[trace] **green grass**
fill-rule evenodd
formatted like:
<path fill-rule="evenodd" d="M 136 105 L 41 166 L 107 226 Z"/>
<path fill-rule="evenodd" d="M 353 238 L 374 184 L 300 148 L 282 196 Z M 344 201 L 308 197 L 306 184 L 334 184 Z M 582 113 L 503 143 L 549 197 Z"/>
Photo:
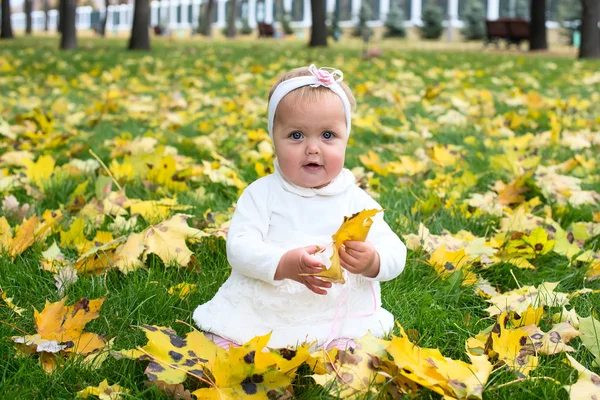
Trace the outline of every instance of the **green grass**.
<path fill-rule="evenodd" d="M 0 76 L 0 117 L 14 125 L 37 101 L 43 111 L 49 111 L 58 99 L 68 100 L 74 109 L 54 115 L 54 130 L 64 135 L 59 142 L 45 147 L 37 141 L 12 143 L 0 136 L 0 156 L 10 150 L 21 149 L 54 156 L 60 166 L 73 158 L 89 159 L 88 149 L 92 149 L 108 164 L 113 146 L 104 143 L 125 133 L 132 136 L 152 136 L 198 162 L 212 159 L 210 149 L 192 143 L 193 138 L 208 136 L 220 154 L 239 166 L 239 175 L 246 183 L 258 178 L 252 163 L 246 162 L 243 155 L 257 146 L 246 139 L 248 131 L 266 127 L 266 96 L 271 83 L 282 71 L 312 62 L 342 68 L 351 87 L 370 86 L 364 94 L 357 89 L 358 115 L 366 116 L 376 108 L 382 125 L 419 134 L 425 125 L 431 125 L 431 139 L 385 135 L 375 126 L 354 128 L 347 156 L 347 167 L 362 166 L 358 157 L 373 149 L 388 161 L 436 143 L 463 145 L 465 137 L 476 136 L 459 165 L 479 175 L 476 185 L 463 193 L 462 199 L 474 192 L 483 193 L 498 179 L 510 180 L 505 170 L 491 170 L 489 158 L 503 150 L 486 144 L 486 127 L 492 119 L 510 111 L 526 113 L 527 109 L 511 107 L 501 100 L 512 91 L 537 92 L 549 98 L 591 100 L 589 108 L 566 108 L 564 113 L 583 120 L 590 129 L 600 130 L 597 85 L 579 84 L 598 70 L 598 64 L 562 59 L 493 54 L 403 51 L 385 51 L 381 59 L 362 60 L 356 48 L 335 44 L 331 48 L 315 50 L 295 42 L 154 42 L 152 53 L 125 52 L 125 41 L 81 39 L 79 51 L 59 53 L 56 40 L 35 38 L 4 42 L 0 52 L 0 67 L 11 64 Z M 223 239 L 212 238 L 191 246 L 201 265 L 200 272 L 164 267 L 159 259 L 150 257 L 146 268 L 126 275 L 113 271 L 101 276 L 83 277 L 66 291 L 70 304 L 83 297 L 94 298 L 108 296 L 97 319 L 88 324 L 85 330 L 116 338 L 115 349 L 129 349 L 147 342 L 138 325 L 149 324 L 171 326 L 182 335 L 190 329 L 176 320 L 192 323 L 191 316 L 196 306 L 211 299 L 230 273 Z M 44 373 L 35 357 L 18 357 L 9 337 L 20 333 L 18 329 L 34 333 L 33 308 L 41 312 L 46 301 L 60 300 L 52 274 L 39 269 L 40 253 L 61 236 L 55 233 L 43 243 L 37 243 L 13 261 L 6 255 L 0 257 L 0 285 L 17 305 L 27 309 L 21 318 L 6 307 L 0 307 L 0 387 L 0 399 L 22 399 L 73 398 L 77 391 L 106 379 L 130 389 L 132 398 L 166 398 L 157 389 L 145 387 L 144 362 L 109 358 L 99 370 L 87 370 L 76 360 L 69 360 L 51 375 Z M 382 302 L 404 328 L 418 331 L 417 345 L 438 348 L 445 356 L 466 361 L 465 340 L 493 323 L 484 310 L 488 304 L 466 287 L 441 279 L 425 261 L 428 255 L 410 251 L 404 272 L 397 279 L 382 284 Z M 444 229 L 454 233 L 463 229 L 481 237 L 498 226 L 498 219 L 484 216 L 469 218 L 454 209 L 439 209 L 429 213 L 412 212 L 417 198 L 426 199 L 432 191 L 423 184 L 441 172 L 453 172 L 453 166 L 414 178 L 380 177 L 380 203 L 386 210 L 386 220 L 399 236 L 417 232 L 420 221 L 437 235 Z M 587 287 L 600 290 L 600 281 L 585 282 L 585 269 L 570 265 L 567 259 L 552 253 L 534 260 L 537 270 L 520 270 L 505 264 L 477 272 L 503 291 L 547 281 L 562 281 L 557 290 L 570 291 Z M 540 379 L 501 386 L 516 379 L 515 373 L 503 368 L 493 371 L 484 393 L 486 399 L 567 399 L 569 394 L 550 380 Z M 156 105 L 176 94 L 185 98 L 189 106 L 197 106 L 199 113 L 186 116 L 183 126 L 161 126 L 165 113 L 175 109 L 165 106 L 150 115 L 137 116 L 126 113 L 127 101 L 117 100 L 117 108 L 102 114 L 93 107 L 106 105 L 106 96 L 110 89 L 133 101 L 139 96 L 150 96 Z M 465 88 L 491 91 L 495 112 L 490 116 L 470 119 L 468 125 L 457 127 L 438 125 L 434 105 L 450 108 L 450 96 L 463 96 Z M 33 196 L 23 188 L 6 193 L 32 205 L 39 216 L 44 210 L 64 208 L 77 184 L 93 177 L 67 178 L 56 175 L 44 184 L 44 192 Z M 198 202 L 190 192 L 177 195 L 180 203 L 194 206 L 188 211 L 202 226 L 205 211 L 225 212 L 237 198 L 238 190 L 225 184 L 202 181 L 189 185 L 193 190 L 201 186 L 214 196 Z M 533 377 L 550 376 L 565 385 L 575 382 L 577 373 L 562 362 L 564 355 L 542 356 L 540 367 L 532 373 Z M 560 207 L 546 199 L 563 228 L 576 221 L 590 221 L 599 207 Z M 223 104 L 229 99 L 236 101 L 236 113 L 249 103 L 262 106 L 228 127 Z M 585 294 L 572 301 L 581 316 L 599 312 L 600 294 Z M 126 192 L 129 198 L 158 199 L 165 195 L 145 187 L 139 179 L 127 184 Z M 326 398 L 325 391 L 301 375 L 296 392 L 301 399 Z M 551 147 L 542 150 L 543 165 L 568 159 L 576 153 L 566 148 Z M 167 294 L 168 288 L 182 282 L 197 283 L 200 291 L 183 300 Z M 535 128 L 526 125 L 515 128 L 516 135 L 549 130 L 548 117 L 541 115 Z M 590 368 L 592 358 L 576 338 L 570 344 L 577 350 L 574 357 Z M 443 95 L 423 104 L 420 94 L 428 85 L 441 86 Z M 266 70 L 253 75 L 243 88 L 231 80 L 261 64 Z M 66 127 L 66 117 L 80 111 L 86 113 L 80 123 Z M 585 181 L 588 189 L 600 190 L 597 165 L 594 180 Z M 214 123 L 214 135 L 200 132 L 200 122 Z M 380 93 L 403 93 L 398 104 Z M 598 153 L 597 147 L 579 151 L 589 158 Z M 112 81 L 108 76 L 122 65 L 121 77 Z M 422 389 L 419 399 L 440 397 Z M 73 215 L 67 212 L 61 226 L 66 229 Z M 94 186 L 92 181 L 86 193 L 88 202 L 93 196 Z M 137 233 L 148 224 L 142 219 L 136 229 Z M 599 249 L 597 238 L 587 245 Z M 393 60 L 400 60 L 404 66 L 394 66 Z M 133 89 L 138 82 L 148 88 Z M 100 228 L 107 229 L 108 217 Z"/>

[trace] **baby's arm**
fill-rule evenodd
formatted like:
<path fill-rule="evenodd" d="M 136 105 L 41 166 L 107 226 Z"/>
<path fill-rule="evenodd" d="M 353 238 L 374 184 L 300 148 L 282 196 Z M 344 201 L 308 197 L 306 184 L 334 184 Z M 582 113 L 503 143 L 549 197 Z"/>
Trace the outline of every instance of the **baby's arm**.
<path fill-rule="evenodd" d="M 268 211 L 269 193 L 268 181 L 260 180 L 252 184 L 243 192 L 238 201 L 229 229 L 226 243 L 227 257 L 232 269 L 241 274 L 270 283 L 277 284 L 274 278 L 280 260 L 287 251 L 274 245 L 265 242 L 268 233 L 270 216 Z"/>
<path fill-rule="evenodd" d="M 384 220 L 384 213 L 380 212 L 373 217 L 373 222 L 366 240 L 373 244 L 378 255 L 379 259 L 379 272 L 375 277 L 363 276 L 367 279 L 381 281 L 386 281 L 391 280 L 398 276 L 403 270 L 405 266 L 407 249 L 405 245 Z M 361 209 L 383 209 L 377 202 L 361 189 L 357 188 L 360 193 L 359 196 L 361 204 Z"/>

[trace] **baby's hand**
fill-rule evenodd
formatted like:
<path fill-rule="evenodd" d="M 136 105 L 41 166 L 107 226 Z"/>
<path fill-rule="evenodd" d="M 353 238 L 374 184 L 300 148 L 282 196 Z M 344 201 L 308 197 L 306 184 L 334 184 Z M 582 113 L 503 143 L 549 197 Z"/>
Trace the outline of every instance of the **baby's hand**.
<path fill-rule="evenodd" d="M 374 278 L 379 274 L 380 266 L 380 262 L 379 255 L 373 244 L 369 242 L 353 241 L 346 241 L 339 250 L 340 262 L 345 269 L 352 273 Z"/>
<path fill-rule="evenodd" d="M 275 280 L 290 279 L 305 285 L 310 290 L 317 294 L 326 295 L 327 291 L 321 288 L 330 288 L 332 284 L 324 281 L 315 276 L 301 276 L 301 274 L 315 274 L 321 272 L 325 267 L 321 262 L 310 256 L 319 250 L 317 246 L 310 246 L 291 250 L 284 254 L 279 263 L 275 276 Z"/>

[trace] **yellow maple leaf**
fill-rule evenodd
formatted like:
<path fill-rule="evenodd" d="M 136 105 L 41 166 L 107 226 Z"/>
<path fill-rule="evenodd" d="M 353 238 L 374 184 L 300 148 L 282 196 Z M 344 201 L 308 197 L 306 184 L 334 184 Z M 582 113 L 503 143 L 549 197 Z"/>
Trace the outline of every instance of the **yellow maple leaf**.
<path fill-rule="evenodd" d="M 444 278 L 448 278 L 452 274 L 458 270 L 462 270 L 464 274 L 463 285 L 469 285 L 477 282 L 477 277 L 470 270 L 472 262 L 469 256 L 466 255 L 464 248 L 456 251 L 448 251 L 446 245 L 444 244 L 432 252 L 428 263 L 434 267 L 437 273 Z"/>
<path fill-rule="evenodd" d="M 34 309 L 34 321 L 37 334 L 22 336 L 12 336 L 13 341 L 32 348 L 33 352 L 60 353 L 58 352 L 88 354 L 104 347 L 105 343 L 101 337 L 91 332 L 82 332 L 86 324 L 99 316 L 98 312 L 105 298 L 90 300 L 83 298 L 72 306 L 65 306 L 66 297 L 55 303 L 46 302 L 45 309 L 41 313 Z M 42 361 L 45 369 L 49 372 L 56 366 L 57 361 L 55 357 L 50 357 Z"/>
<path fill-rule="evenodd" d="M 199 399 L 232 399 L 266 399 L 268 395 L 277 398 L 285 394 L 287 388 L 291 383 L 296 370 L 286 373 L 279 367 L 277 361 L 286 362 L 285 358 L 272 352 L 263 351 L 269 340 L 271 334 L 255 337 L 239 348 L 232 347 L 222 356 L 217 358 L 211 371 L 215 379 L 214 384 L 209 388 L 198 389 L 192 393 Z M 299 356 L 300 352 L 292 352 L 294 358 Z M 304 360 L 296 360 L 299 366 Z M 303 356 L 309 357 L 306 351 Z"/>
<path fill-rule="evenodd" d="M 187 190 L 188 188 L 187 184 L 177 177 L 177 169 L 175 160 L 172 155 L 168 155 L 155 164 L 150 166 L 150 170 L 147 177 L 150 181 L 173 191 L 180 192 Z"/>
<path fill-rule="evenodd" d="M 344 217 L 344 221 L 336 233 L 332 235 L 333 243 L 333 253 L 331 257 L 331 264 L 329 268 L 317 274 L 306 274 L 316 276 L 326 281 L 343 284 L 345 281 L 339 258 L 339 250 L 345 241 L 365 241 L 373 222 L 372 217 L 382 210 L 371 209 L 361 211 L 349 217 Z"/>
<path fill-rule="evenodd" d="M 562 387 L 570 393 L 570 400 L 574 400 L 587 399 L 591 400 L 600 398 L 600 376 L 586 368 L 569 355 L 565 354 L 567 358 L 566 363 L 578 371 L 578 379 L 576 383 L 572 385 L 566 385 Z"/>
<path fill-rule="evenodd" d="M 77 397 L 87 399 L 90 394 L 97 397 L 101 400 L 119 400 L 130 391 L 116 384 L 109 386 L 108 382 L 105 378 L 97 387 L 89 386 L 82 390 L 77 393 Z"/>
<path fill-rule="evenodd" d="M 111 232 L 103 231 L 97 231 L 95 237 L 91 241 L 87 241 L 78 246 L 79 253 L 85 253 L 89 251 L 94 248 L 100 247 L 114 240 L 113 236 Z"/>
<path fill-rule="evenodd" d="M 576 350 L 566 344 L 574 338 L 581 335 L 572 325 L 566 322 L 562 323 L 556 324 L 547 333 L 543 332 L 540 328 L 534 325 L 523 326 L 523 331 L 527 332 L 537 351 L 541 354 L 556 354 L 560 352 L 573 352 Z"/>
<path fill-rule="evenodd" d="M 361 398 L 368 393 L 377 393 L 378 386 L 386 381 L 383 375 L 377 374 L 383 359 L 387 358 L 386 349 L 391 342 L 374 337 L 370 332 L 361 338 L 355 340 L 356 346 L 347 350 L 336 350 L 330 354 L 323 350 L 319 352 L 320 356 L 318 359 L 323 365 L 321 372 L 311 376 L 317 384 L 329 389 L 330 395 L 342 398 Z"/>
<path fill-rule="evenodd" d="M 67 247 L 71 246 L 78 247 L 83 246 L 87 241 L 84 231 L 85 227 L 85 221 L 81 218 L 77 218 L 71 225 L 68 231 L 60 231 L 61 241 L 60 245 L 63 247 Z"/>
<path fill-rule="evenodd" d="M 62 211 L 58 210 L 45 210 L 41 217 L 39 218 L 39 222 L 35 229 L 35 234 L 36 240 L 44 240 L 52 233 L 57 232 L 58 222 L 62 219 L 63 215 Z"/>
<path fill-rule="evenodd" d="M 12 240 L 13 238 L 11 228 L 8 222 L 3 215 L 0 219 L 0 248 L 8 252 L 12 246 Z"/>
<path fill-rule="evenodd" d="M 170 328 L 150 325 L 139 326 L 144 332 L 148 340 L 147 344 L 136 349 L 122 350 L 117 353 L 124 357 L 145 360 L 152 359 L 145 372 L 151 381 L 158 380 L 171 384 L 176 384 L 184 382 L 188 374 L 203 377 L 205 368 L 210 370 L 214 365 L 216 359 L 224 356 L 225 351 L 212 342 L 202 333 L 195 330 L 189 333 L 183 338 L 178 336 L 176 332 Z"/>
<path fill-rule="evenodd" d="M 114 265 L 124 273 L 127 274 L 127 273 L 141 268 L 143 264 L 140 258 L 145 249 L 144 240 L 144 235 L 141 233 L 135 233 L 130 235 L 124 245 L 118 248 L 115 252 Z"/>
<path fill-rule="evenodd" d="M 568 304 L 569 301 L 567 293 L 556 292 L 553 290 L 558 286 L 558 282 L 544 282 L 537 287 L 533 286 L 524 286 L 488 299 L 486 301 L 493 304 L 485 310 L 492 316 L 499 315 L 506 311 L 515 311 L 520 314 L 524 313 L 530 306 L 537 307 L 545 305 L 551 307 L 559 307 Z"/>
<path fill-rule="evenodd" d="M 369 151 L 366 155 L 364 154 L 359 155 L 359 159 L 364 166 L 382 176 L 387 176 L 387 172 L 386 165 L 382 163 L 382 162 L 378 154 L 373 151 Z"/>
<path fill-rule="evenodd" d="M 521 327 L 531 325 L 538 325 L 543 315 L 544 311 L 544 307 L 542 306 L 535 308 L 530 303 L 525 311 L 521 313 L 513 312 L 509 313 L 509 319 L 514 327 Z"/>
<path fill-rule="evenodd" d="M 145 248 L 144 259 L 149 254 L 155 253 L 164 262 L 165 266 L 169 266 L 173 262 L 181 266 L 187 266 L 190 262 L 193 253 L 188 248 L 185 241 L 189 239 L 197 239 L 209 235 L 197 229 L 189 227 L 186 222 L 190 215 L 176 214 L 171 218 L 156 225 L 150 226 L 143 232 Z"/>
<path fill-rule="evenodd" d="M 32 160 L 28 159 L 23 160 L 23 164 L 25 168 L 25 174 L 29 180 L 36 184 L 39 187 L 43 186 L 43 183 L 53 174 L 55 166 L 55 161 L 52 156 L 48 155 L 39 157 L 38 162 L 33 162 Z"/>
<path fill-rule="evenodd" d="M 468 364 L 462 361 L 444 357 L 438 349 L 422 348 L 412 343 L 401 326 L 401 337 L 393 337 L 387 351 L 393 358 L 393 363 L 397 368 L 397 374 L 448 398 L 481 398 L 484 386 L 492 370 L 492 366 L 485 355 L 476 355 L 468 354 L 473 364 Z"/>
<path fill-rule="evenodd" d="M 121 182 L 127 182 L 131 181 L 135 178 L 136 174 L 135 170 L 133 166 L 130 162 L 126 161 L 120 163 L 116 160 L 113 159 L 111 162 L 109 167 L 110 171 L 117 180 Z"/>
<path fill-rule="evenodd" d="M 74 268 L 80 273 L 91 274 L 100 274 L 113 267 L 115 263 L 115 257 L 116 248 L 122 244 L 125 239 L 123 236 L 114 240 L 96 247 L 97 246 L 91 248 L 81 255 L 74 264 Z"/>
<path fill-rule="evenodd" d="M 180 284 L 172 286 L 168 289 L 168 293 L 172 295 L 176 295 L 184 300 L 192 293 L 194 293 L 198 291 L 196 284 L 192 284 L 185 282 L 180 283 Z"/>
<path fill-rule="evenodd" d="M 528 176 L 527 175 L 519 177 L 509 184 L 504 186 L 498 194 L 497 202 L 502 205 L 508 206 L 512 204 L 519 204 L 523 202 L 526 198 L 521 194 L 531 190 L 525 185 L 525 181 Z"/>
<path fill-rule="evenodd" d="M 0 219 L 0 250 L 6 250 L 12 259 L 24 252 L 28 248 L 33 244 L 36 238 L 35 235 L 35 230 L 38 220 L 36 216 L 33 216 L 23 222 L 17 230 L 16 234 L 13 239 L 11 229 L 6 219 L 3 215 Z"/>
<path fill-rule="evenodd" d="M 592 280 L 599 279 L 600 277 L 600 259 L 596 259 L 594 260 L 593 260 L 588 269 L 585 275 L 587 280 Z"/>
<path fill-rule="evenodd" d="M 507 327 L 508 314 L 505 312 L 499 316 L 491 331 L 492 344 L 494 352 L 497 353 L 499 360 L 503 361 L 509 368 L 514 370 L 522 377 L 529 376 L 530 372 L 537 368 L 539 362 L 535 345 L 529 336 L 527 331 L 522 328 L 517 328 L 511 329 Z"/>
<path fill-rule="evenodd" d="M 13 258 L 20 254 L 32 245 L 35 239 L 34 236 L 34 231 L 37 224 L 37 216 L 33 216 L 25 221 L 20 227 L 12 242 L 12 245 L 9 253 Z"/>
<path fill-rule="evenodd" d="M 444 166 L 456 166 L 458 160 L 462 157 L 461 150 L 459 146 L 452 145 L 435 145 L 432 150 L 432 160 L 439 165 Z"/>
<path fill-rule="evenodd" d="M 0 288 L 0 298 L 5 302 L 6 306 L 13 310 L 16 314 L 22 315 L 22 312 L 25 311 L 24 309 L 15 305 L 12 300 L 12 296 L 10 299 L 7 294 L 7 293 Z"/>
<path fill-rule="evenodd" d="M 152 200 L 144 201 L 136 199 L 128 199 L 123 205 L 124 208 L 130 208 L 131 214 L 133 217 L 137 214 L 141 215 L 148 223 L 153 224 L 157 223 L 169 217 L 172 211 L 183 211 L 192 208 L 192 206 L 183 205 L 179 205 L 176 196 L 172 198 L 166 198 L 159 200 Z"/>
<path fill-rule="evenodd" d="M 407 175 L 412 176 L 420 174 L 426 172 L 429 168 L 426 162 L 420 161 L 410 156 L 403 155 L 399 157 L 401 161 L 393 161 L 388 163 L 385 169 L 386 174 L 381 176 L 387 175 L 387 172 L 398 175 Z"/>

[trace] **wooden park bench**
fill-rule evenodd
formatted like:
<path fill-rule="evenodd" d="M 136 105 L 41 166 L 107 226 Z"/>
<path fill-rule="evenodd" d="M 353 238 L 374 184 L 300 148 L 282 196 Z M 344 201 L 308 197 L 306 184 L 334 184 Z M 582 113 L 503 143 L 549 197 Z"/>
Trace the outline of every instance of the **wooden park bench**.
<path fill-rule="evenodd" d="M 485 46 L 490 43 L 495 43 L 496 47 L 499 47 L 499 40 L 505 40 L 507 49 L 512 43 L 520 47 L 520 42 L 529 40 L 529 35 L 530 25 L 528 21 L 518 18 L 503 18 L 495 20 L 486 20 L 487 37 L 487 41 L 485 42 Z"/>
<path fill-rule="evenodd" d="M 259 37 L 273 37 L 274 35 L 274 28 L 272 24 L 267 24 L 263 22 L 258 22 L 258 29 Z"/>

